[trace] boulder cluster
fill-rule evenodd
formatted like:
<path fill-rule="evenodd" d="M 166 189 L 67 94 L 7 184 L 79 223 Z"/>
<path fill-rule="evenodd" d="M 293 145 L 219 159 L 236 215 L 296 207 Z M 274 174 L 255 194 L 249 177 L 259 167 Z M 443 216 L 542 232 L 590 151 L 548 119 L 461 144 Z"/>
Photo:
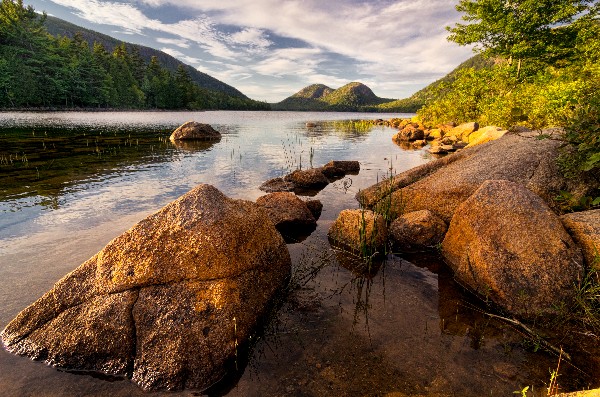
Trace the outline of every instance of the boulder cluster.
<path fill-rule="evenodd" d="M 453 123 L 441 124 L 434 128 L 426 127 L 422 123 L 413 121 L 406 119 L 392 119 L 388 125 L 399 129 L 398 133 L 393 136 L 392 140 L 399 145 L 406 148 L 420 148 L 430 144 L 428 151 L 433 154 L 445 154 L 455 152 L 467 147 L 473 146 L 497 139 L 501 137 L 509 131 L 499 127 L 489 126 L 481 128 L 477 122 L 466 123 L 459 125 Z"/>
<path fill-rule="evenodd" d="M 559 216 L 560 207 L 554 199 L 562 191 L 569 191 L 581 196 L 589 195 L 600 186 L 598 180 L 592 178 L 566 179 L 558 169 L 557 163 L 561 142 L 551 137 L 555 131 L 547 130 L 544 135 L 551 139 L 540 139 L 537 133 L 503 133 L 501 138 L 474 146 L 484 135 L 477 136 L 465 149 L 404 172 L 359 192 L 357 198 L 364 210 L 355 210 L 355 214 L 342 213 L 329 236 L 359 252 L 364 241 L 358 240 L 369 228 L 354 226 L 351 219 L 368 220 L 384 217 L 387 221 L 377 227 L 378 233 L 388 237 L 388 242 L 397 251 L 409 252 L 431 248 L 438 248 L 460 283 L 482 296 L 496 303 L 501 310 L 525 319 L 554 314 L 574 297 L 574 287 L 582 276 L 585 266 L 592 266 L 600 246 L 600 210 Z M 416 127 L 412 125 L 399 133 L 406 137 L 420 137 L 421 132 L 415 133 Z M 462 139 L 469 139 L 477 130 L 466 135 L 469 129 L 463 129 Z M 382 251 L 382 242 L 377 238 L 373 238 L 377 243 L 376 249 Z"/>
<path fill-rule="evenodd" d="M 317 192 L 321 190 L 331 182 L 348 174 L 352 174 L 356 175 L 360 170 L 360 165 L 358 161 L 332 161 L 321 167 L 302 170 L 296 170 L 284 176 L 271 179 L 267 181 L 260 186 L 260 190 L 270 193 L 277 192 L 289 192 L 304 193 Z"/>

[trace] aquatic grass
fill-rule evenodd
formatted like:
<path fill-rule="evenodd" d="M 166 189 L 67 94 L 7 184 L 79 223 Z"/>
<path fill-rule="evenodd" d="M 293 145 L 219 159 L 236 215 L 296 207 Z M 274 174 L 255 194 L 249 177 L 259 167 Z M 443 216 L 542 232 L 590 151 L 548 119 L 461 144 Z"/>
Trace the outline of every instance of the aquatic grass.
<path fill-rule="evenodd" d="M 596 248 L 595 256 L 592 264 L 589 264 L 583 277 L 580 282 L 576 287 L 575 304 L 573 312 L 585 328 L 589 328 L 592 332 L 598 334 L 600 330 L 600 254 Z"/>
<path fill-rule="evenodd" d="M 336 121 L 332 122 L 333 129 L 343 135 L 361 135 L 369 133 L 373 129 L 375 125 L 374 120 L 346 120 L 342 121 Z"/>

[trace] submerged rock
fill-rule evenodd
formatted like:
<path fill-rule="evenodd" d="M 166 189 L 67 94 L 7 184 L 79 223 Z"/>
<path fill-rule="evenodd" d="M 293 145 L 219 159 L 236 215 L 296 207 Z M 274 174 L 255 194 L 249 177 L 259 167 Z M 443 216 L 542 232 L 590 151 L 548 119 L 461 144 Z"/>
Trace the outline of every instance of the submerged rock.
<path fill-rule="evenodd" d="M 216 140 L 221 138 L 221 134 L 217 131 L 213 129 L 210 125 L 196 122 L 192 121 L 188 121 L 176 129 L 171 135 L 169 139 L 173 141 L 184 140 Z"/>
<path fill-rule="evenodd" d="M 316 220 L 312 213 L 305 202 L 292 193 L 286 192 L 276 192 L 261 197 L 257 199 L 256 203 L 267 210 L 269 217 L 277 229 L 288 242 L 295 241 L 297 237 L 304 236 L 311 233 L 316 227 Z"/>
<path fill-rule="evenodd" d="M 558 217 L 543 200 L 520 184 L 504 180 L 491 180 L 483 183 L 456 211 L 442 245 L 442 252 L 447 262 L 453 269 L 457 278 L 476 292 L 490 299 L 511 313 L 524 318 L 534 318 L 539 315 L 557 314 L 555 309 L 573 298 L 576 284 L 582 274 L 582 253 L 563 227 Z"/>
<path fill-rule="evenodd" d="M 312 214 L 316 221 L 320 218 L 322 212 L 323 206 L 322 202 L 319 200 L 306 200 L 305 203 L 307 207 Z"/>
<path fill-rule="evenodd" d="M 561 217 L 561 221 L 574 239 L 582 249 L 586 262 L 587 266 L 591 267 L 594 266 L 600 270 L 600 209 L 566 214 Z"/>
<path fill-rule="evenodd" d="M 293 192 L 295 188 L 295 184 L 293 182 L 284 180 L 284 177 L 276 177 L 278 178 L 273 178 L 263 183 L 259 188 L 260 190 L 268 193 L 281 192 Z"/>
<path fill-rule="evenodd" d="M 296 170 L 285 176 L 271 179 L 262 184 L 259 189 L 268 193 L 279 192 L 294 192 L 298 194 L 310 195 L 321 190 L 336 178 L 342 177 L 348 174 L 357 174 L 360 170 L 360 165 L 358 161 L 331 161 L 322 167 L 300 170 Z"/>
<path fill-rule="evenodd" d="M 35 358 L 64 369 L 94 371 L 129 377 L 142 388 L 149 390 L 161 389 L 206 388 L 224 376 L 227 363 L 235 358 L 237 346 L 248 338 L 271 299 L 289 275 L 291 264 L 286 245 L 262 208 L 252 202 L 229 199 L 211 185 L 200 185 L 113 240 L 97 254 L 55 284 L 51 290 L 13 319 L 1 333 L 3 343 L 10 352 Z"/>

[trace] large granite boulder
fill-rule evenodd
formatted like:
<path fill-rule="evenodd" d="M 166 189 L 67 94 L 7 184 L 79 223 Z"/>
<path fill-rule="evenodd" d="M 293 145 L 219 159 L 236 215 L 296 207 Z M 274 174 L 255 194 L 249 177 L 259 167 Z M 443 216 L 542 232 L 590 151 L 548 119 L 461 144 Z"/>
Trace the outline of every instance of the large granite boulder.
<path fill-rule="evenodd" d="M 393 221 L 390 226 L 390 236 L 396 248 L 404 252 L 409 252 L 429 248 L 438 245 L 444 238 L 447 228 L 446 223 L 429 210 L 422 210 L 404 214 Z"/>
<path fill-rule="evenodd" d="M 282 235 L 286 241 L 291 242 L 295 241 L 297 237 L 304 236 L 313 231 L 316 227 L 316 220 L 311 211 L 305 202 L 292 193 L 286 192 L 276 192 L 259 197 L 256 201 L 257 204 L 266 209 L 268 215 L 272 222 Z"/>
<path fill-rule="evenodd" d="M 196 122 L 192 121 L 188 121 L 179 127 L 171 134 L 170 139 L 171 141 L 190 140 L 217 140 L 221 138 L 221 134 L 217 131 L 213 129 L 210 125 Z"/>
<path fill-rule="evenodd" d="M 235 359 L 237 346 L 243 343 L 253 331 L 261 314 L 265 312 L 271 299 L 289 275 L 291 266 L 290 257 L 283 239 L 270 221 L 264 209 L 251 202 L 229 199 L 211 185 L 200 185 L 113 240 L 97 254 L 55 284 L 52 289 L 13 319 L 1 333 L 4 345 L 10 352 L 45 361 L 51 365 L 72 370 L 94 371 L 129 377 L 143 389 L 159 389 L 206 388 L 223 377 L 227 370 L 227 363 Z"/>
<path fill-rule="evenodd" d="M 600 209 L 592 210 L 567 214 L 562 216 L 561 219 L 567 230 L 582 249 L 587 266 L 594 266 L 600 270 Z"/>
<path fill-rule="evenodd" d="M 559 207 L 554 198 L 563 190 L 572 192 L 576 195 L 588 195 L 599 186 L 599 182 L 590 176 L 577 179 L 568 179 L 562 176 L 556 161 L 562 142 L 554 139 L 535 139 L 540 135 L 527 133 L 520 135 L 506 134 L 502 138 L 473 147 L 466 148 L 461 151 L 404 172 L 389 180 L 385 180 L 358 193 L 357 198 L 362 205 L 368 208 L 374 208 L 381 201 L 391 194 L 393 212 L 401 213 L 429 209 L 449 224 L 457 207 L 476 191 L 485 180 L 508 180 L 521 184 L 541 197 L 554 209 L 558 211 Z"/>
<path fill-rule="evenodd" d="M 388 229 L 384 217 L 372 211 L 359 209 L 355 210 L 342 210 L 328 231 L 328 236 L 333 245 L 334 245 L 355 254 L 370 256 L 384 253 L 388 235 Z"/>
<path fill-rule="evenodd" d="M 503 180 L 491 180 L 483 183 L 456 211 L 442 245 L 443 255 L 459 280 L 476 292 L 488 298 L 512 314 L 525 318 L 554 314 L 557 307 L 573 298 L 577 281 L 582 274 L 583 257 L 580 250 L 563 227 L 559 218 L 546 204 L 543 200 L 520 184 Z"/>

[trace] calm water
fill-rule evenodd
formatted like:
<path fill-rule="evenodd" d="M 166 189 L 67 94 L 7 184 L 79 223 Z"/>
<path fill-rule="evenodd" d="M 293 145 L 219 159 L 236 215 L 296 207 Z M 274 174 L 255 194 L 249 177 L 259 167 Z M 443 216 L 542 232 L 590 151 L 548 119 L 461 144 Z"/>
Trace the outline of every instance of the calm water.
<path fill-rule="evenodd" d="M 556 357 L 536 350 L 516 331 L 481 314 L 482 308 L 455 285 L 449 271 L 437 258 L 390 256 L 375 275 L 366 278 L 339 264 L 326 239 L 327 230 L 342 209 L 358 207 L 353 194 L 384 177 L 430 161 L 424 151 L 406 151 L 392 143 L 393 129 L 377 127 L 368 132 L 355 130 L 342 119 L 389 118 L 396 115 L 272 112 L 152 112 L 144 113 L 0 113 L 0 328 L 49 289 L 57 280 L 97 252 L 113 238 L 201 182 L 212 184 L 231 197 L 252 200 L 264 194 L 257 188 L 262 182 L 301 167 L 320 166 L 331 160 L 359 160 L 361 173 L 335 182 L 316 195 L 325 205 L 317 230 L 302 243 L 289 245 L 296 278 L 317 267 L 323 267 L 319 274 L 289 296 L 248 358 L 248 365 L 209 394 L 236 396 L 297 396 L 412 395 L 507 396 L 529 384 L 540 393 L 549 379 L 548 370 L 556 365 Z M 179 393 L 143 393 L 128 381 L 62 372 L 1 351 L 0 356 L 0 389 L 3 396 L 72 396 L 203 395 L 190 390 Z M 169 133 L 188 119 L 208 123 L 224 134 L 221 141 L 176 147 L 168 141 Z M 571 369 L 565 387 L 586 387 L 587 377 Z M 308 122 L 318 122 L 317 128 L 306 128 Z"/>

